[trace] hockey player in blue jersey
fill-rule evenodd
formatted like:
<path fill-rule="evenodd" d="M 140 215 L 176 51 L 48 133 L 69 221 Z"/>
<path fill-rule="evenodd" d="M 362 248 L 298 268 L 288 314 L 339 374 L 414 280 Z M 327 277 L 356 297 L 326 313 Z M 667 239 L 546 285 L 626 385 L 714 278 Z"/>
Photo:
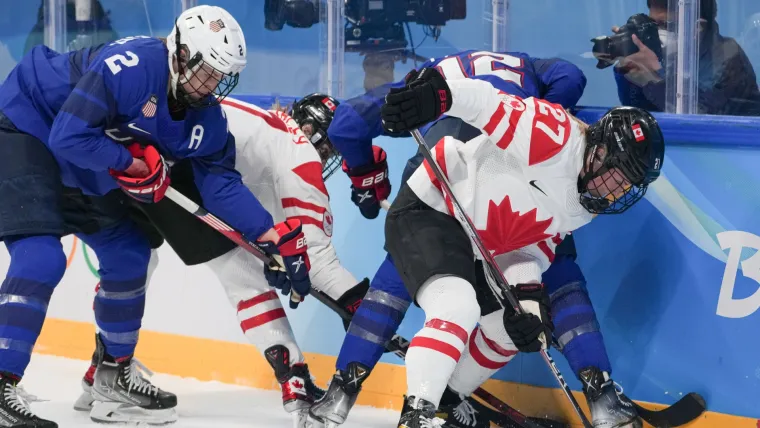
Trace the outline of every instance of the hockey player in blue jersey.
<path fill-rule="evenodd" d="M 575 373 L 582 381 L 596 428 L 640 427 L 641 423 L 625 396 L 618 394 L 609 376 L 611 368 L 597 320 L 586 289 L 585 279 L 577 264 L 573 239 L 570 234 L 557 248 L 554 261 L 543 277 L 551 299 L 556 338 Z M 362 383 L 369 375 L 384 351 L 384 346 L 399 326 L 411 300 L 388 254 L 373 278 L 370 289 L 356 311 L 337 360 L 337 372 L 325 397 L 312 407 L 311 416 L 334 426 L 342 424 L 356 399 Z M 496 53 L 470 50 L 428 61 L 418 68 L 435 67 L 448 79 L 469 78 L 485 80 L 501 91 L 522 97 L 539 97 L 567 108 L 574 106 L 582 95 L 587 80 L 579 68 L 565 60 L 534 58 L 520 52 Z M 352 181 L 351 198 L 366 218 L 377 218 L 381 201 L 391 194 L 384 149 L 371 145 L 374 138 L 382 135 L 391 136 L 382 127 L 380 109 L 389 90 L 403 86 L 403 81 L 375 89 L 339 105 L 327 133 L 330 140 L 343 156 L 343 169 Z M 466 398 L 479 385 L 465 387 L 450 384 L 441 401 L 441 414 L 448 414 L 447 427 L 488 427 L 488 421 L 480 420 Z M 461 360 L 473 368 L 472 378 L 486 379 L 509 362 L 515 354 L 505 355 L 487 339 L 469 342 L 476 349 Z M 433 145 L 446 135 L 467 142 L 481 132 L 458 118 L 443 116 L 421 129 L 427 144 Z M 403 184 L 423 161 L 419 152 L 407 162 L 402 178 Z"/>
<path fill-rule="evenodd" d="M 235 145 L 219 103 L 234 88 L 247 61 L 243 33 L 235 19 L 220 7 L 201 6 L 189 9 L 179 16 L 168 38 L 128 37 L 106 45 L 60 54 L 42 46 L 35 47 L 11 72 L 0 88 L 0 234 L 11 256 L 10 265 L 0 290 L 0 426 L 57 428 L 57 424 L 34 415 L 17 390 L 43 323 L 52 293 L 65 272 L 66 260 L 59 238 L 73 232 L 92 248 L 99 258 L 101 280 L 94 307 L 103 353 L 99 356 L 93 391 L 100 403 L 92 409 L 91 418 L 101 422 L 143 421 L 149 423 L 165 423 L 176 420 L 176 395 L 158 389 L 140 375 L 132 358 L 137 341 L 145 302 L 145 285 L 150 249 L 147 238 L 127 216 L 124 194 L 146 204 L 161 200 L 169 183 L 164 158 L 172 161 L 189 158 L 204 205 L 282 262 L 286 270 L 266 270 L 269 283 L 291 293 L 291 307 L 297 306 L 310 289 L 307 269 L 295 270 L 290 263 L 309 266 L 300 223 L 290 221 L 276 225 L 235 171 Z"/>

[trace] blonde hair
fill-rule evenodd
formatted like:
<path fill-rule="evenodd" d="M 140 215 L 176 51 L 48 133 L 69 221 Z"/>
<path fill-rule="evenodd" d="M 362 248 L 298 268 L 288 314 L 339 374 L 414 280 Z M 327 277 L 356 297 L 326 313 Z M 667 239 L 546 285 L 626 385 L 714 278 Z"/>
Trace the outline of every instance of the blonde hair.
<path fill-rule="evenodd" d="M 269 110 L 278 111 L 285 113 L 289 112 L 292 106 L 292 103 L 283 106 L 280 102 L 280 100 L 278 96 L 270 107 Z"/>

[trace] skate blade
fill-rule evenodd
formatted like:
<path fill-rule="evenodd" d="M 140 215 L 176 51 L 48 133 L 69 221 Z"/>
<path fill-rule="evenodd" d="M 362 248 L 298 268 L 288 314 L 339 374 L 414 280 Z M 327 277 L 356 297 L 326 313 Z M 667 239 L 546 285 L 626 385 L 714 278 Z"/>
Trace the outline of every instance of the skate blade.
<path fill-rule="evenodd" d="M 95 400 L 90 392 L 83 392 L 76 401 L 73 406 L 74 410 L 83 412 L 85 411 L 89 412 L 93 407 Z"/>
<path fill-rule="evenodd" d="M 178 420 L 178 415 L 175 408 L 165 409 L 149 410 L 123 403 L 113 402 L 103 402 L 97 401 L 94 404 L 90 413 L 90 417 L 93 422 L 119 424 L 117 423 L 159 425 L 165 425 L 173 423 Z"/>
<path fill-rule="evenodd" d="M 305 428 L 322 428 L 337 427 L 337 425 L 330 425 L 329 421 L 327 422 L 323 422 L 323 421 L 319 419 L 314 417 L 307 412 L 307 419 L 306 423 Z"/>
<path fill-rule="evenodd" d="M 325 423 L 320 420 L 309 415 L 309 409 L 308 408 L 291 413 L 293 420 L 293 428 L 326 428 Z"/>
<path fill-rule="evenodd" d="M 317 417 L 309 413 L 306 428 L 336 428 L 346 421 L 337 422 L 325 417 Z"/>

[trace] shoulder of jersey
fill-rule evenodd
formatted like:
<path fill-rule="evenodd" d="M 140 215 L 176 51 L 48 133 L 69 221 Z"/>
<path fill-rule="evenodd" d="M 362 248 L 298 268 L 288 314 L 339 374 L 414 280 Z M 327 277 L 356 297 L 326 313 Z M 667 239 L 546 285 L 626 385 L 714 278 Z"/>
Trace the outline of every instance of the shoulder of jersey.
<path fill-rule="evenodd" d="M 151 78 L 162 76 L 168 80 L 168 50 L 163 41 L 157 38 L 142 36 L 135 36 L 122 39 L 106 44 L 91 63 L 90 68 L 98 66 L 108 65 L 105 61 L 116 56 L 115 65 L 119 66 L 120 72 L 129 75 L 146 75 Z M 123 58 L 118 57 L 120 54 Z"/>

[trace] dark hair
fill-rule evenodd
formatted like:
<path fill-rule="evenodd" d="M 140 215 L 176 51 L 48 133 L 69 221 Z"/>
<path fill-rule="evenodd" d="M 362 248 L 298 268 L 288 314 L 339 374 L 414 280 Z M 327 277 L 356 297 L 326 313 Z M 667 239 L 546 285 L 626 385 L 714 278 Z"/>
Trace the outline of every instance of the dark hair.
<path fill-rule="evenodd" d="M 700 0 L 700 18 L 705 20 L 711 22 L 716 19 L 717 13 L 717 0 Z M 667 10 L 668 6 L 669 0 L 647 0 L 647 7 L 650 8 L 654 7 Z"/>

